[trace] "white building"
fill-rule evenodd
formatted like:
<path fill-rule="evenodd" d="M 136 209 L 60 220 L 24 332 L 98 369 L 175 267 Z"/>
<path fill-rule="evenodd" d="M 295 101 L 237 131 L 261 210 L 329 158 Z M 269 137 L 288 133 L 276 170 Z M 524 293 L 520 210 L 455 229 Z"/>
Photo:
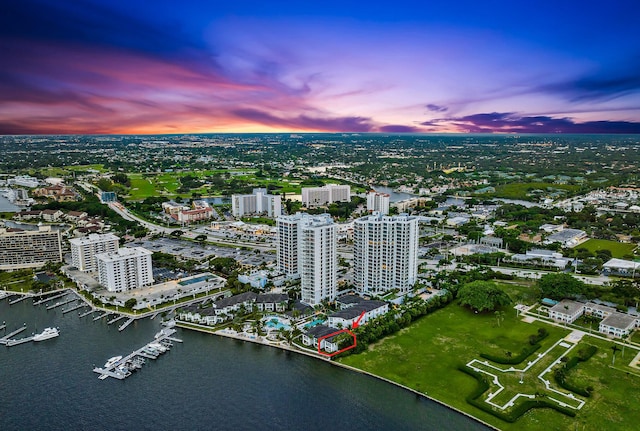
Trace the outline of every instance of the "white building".
<path fill-rule="evenodd" d="M 37 178 L 26 175 L 18 176 L 8 179 L 6 183 L 25 187 L 32 188 L 38 187 L 39 181 Z"/>
<path fill-rule="evenodd" d="M 103 253 L 96 256 L 99 280 L 100 284 L 106 287 L 108 291 L 115 292 L 119 292 L 146 286 L 153 284 L 152 263 L 151 257 L 152 252 L 141 247 L 134 247 L 132 248 L 120 248 L 114 252 Z"/>
<path fill-rule="evenodd" d="M 370 191 L 367 195 L 367 211 L 372 212 L 378 212 L 386 216 L 389 213 L 390 195 L 386 193 L 381 193 L 374 191 Z"/>
<path fill-rule="evenodd" d="M 312 306 L 320 303 L 324 300 L 332 300 L 336 297 L 337 283 L 337 228 L 332 219 L 327 213 L 319 216 L 308 217 L 303 220 L 300 235 L 300 250 L 301 302 Z"/>
<path fill-rule="evenodd" d="M 72 260 L 72 265 L 84 272 L 94 272 L 98 269 L 95 255 L 104 253 L 115 252 L 119 247 L 119 238 L 111 233 L 102 235 L 96 234 L 92 234 L 78 238 L 74 238 L 69 241 L 71 246 Z"/>
<path fill-rule="evenodd" d="M 62 253 L 61 236 L 59 230 L 51 230 L 50 226 L 41 226 L 36 230 L 10 231 L 6 229 L 0 229 L 0 270 L 10 270 L 26 268 L 33 268 L 42 266 L 48 262 L 62 262 Z"/>
<path fill-rule="evenodd" d="M 397 288 L 402 292 L 408 292 L 417 280 L 418 264 L 418 243 L 419 229 L 418 218 L 402 214 L 398 216 L 384 216 L 380 214 L 375 214 L 357 219 L 354 223 L 354 283 L 358 291 L 362 294 L 381 294 Z"/>
<path fill-rule="evenodd" d="M 301 189 L 301 199 L 303 204 L 307 207 L 320 206 L 329 204 L 335 202 L 350 202 L 350 185 L 344 185 L 328 184 L 322 187 L 304 188 Z"/>
<path fill-rule="evenodd" d="M 263 188 L 256 188 L 251 195 L 232 195 L 232 215 L 235 217 L 239 217 L 251 214 L 265 214 L 269 217 L 277 217 L 282 214 L 281 199 L 281 195 L 271 195 L 267 193 L 267 189 Z"/>
<path fill-rule="evenodd" d="M 277 236 L 277 265 L 279 270 L 283 272 L 286 276 L 292 277 L 299 276 L 299 248 L 300 226 L 302 219 L 307 214 L 297 213 L 295 215 L 283 216 L 278 217 L 276 222 Z"/>

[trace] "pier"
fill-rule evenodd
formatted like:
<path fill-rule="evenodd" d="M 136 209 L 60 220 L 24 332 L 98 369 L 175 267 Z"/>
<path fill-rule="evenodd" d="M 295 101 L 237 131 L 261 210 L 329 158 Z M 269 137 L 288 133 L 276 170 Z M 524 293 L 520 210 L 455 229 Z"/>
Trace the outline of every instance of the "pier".
<path fill-rule="evenodd" d="M 47 310 L 50 310 L 60 306 L 65 305 L 72 302 L 77 300 L 77 298 L 72 298 L 63 302 L 57 302 L 54 304 L 46 307 Z"/>
<path fill-rule="evenodd" d="M 126 321 L 126 322 L 121 325 L 120 326 L 118 329 L 120 331 L 122 331 L 134 321 L 136 319 L 130 318 Z"/>
<path fill-rule="evenodd" d="M 5 344 L 8 348 L 9 347 L 33 341 L 34 337 L 30 336 L 31 337 L 27 337 L 20 339 L 8 339 Z"/>
<path fill-rule="evenodd" d="M 122 380 L 131 375 L 131 372 L 141 367 L 144 362 L 142 358 L 151 359 L 155 359 L 160 355 L 169 350 L 172 344 L 169 340 L 176 330 L 172 328 L 163 328 L 155 337 L 153 341 L 127 355 L 102 368 L 96 367 L 92 370 L 96 373 L 100 374 L 98 378 L 102 380 L 110 377 Z"/>
<path fill-rule="evenodd" d="M 65 314 L 79 309 L 87 306 L 84 302 L 73 307 L 62 311 L 63 314 Z"/>
<path fill-rule="evenodd" d="M 93 318 L 93 321 L 96 321 L 102 319 L 102 318 L 107 316 L 113 313 L 109 312 L 105 312 L 104 314 L 97 316 Z"/>
<path fill-rule="evenodd" d="M 11 296 L 13 295 L 13 293 L 2 290 L 4 291 L 0 291 L 0 300 Z"/>
<path fill-rule="evenodd" d="M 87 316 L 95 312 L 96 310 L 92 308 L 88 311 L 84 313 L 80 314 L 79 315 L 80 318 Z"/>
<path fill-rule="evenodd" d="M 125 318 L 127 317 L 124 315 L 120 315 L 107 322 L 108 325 L 110 325 L 115 322 Z"/>
<path fill-rule="evenodd" d="M 25 296 L 21 296 L 18 298 L 9 302 L 9 305 L 12 305 L 22 301 L 28 298 L 28 296 L 24 295 Z"/>
<path fill-rule="evenodd" d="M 46 302 L 64 297 L 65 296 L 69 293 L 68 292 L 64 292 L 62 293 L 54 296 L 41 299 L 33 303 L 34 306 L 39 305 Z"/>
<path fill-rule="evenodd" d="M 24 326 L 8 334 L 1 338 L 0 339 L 0 344 L 7 345 L 8 340 L 15 335 L 22 332 L 22 331 L 26 330 L 26 323 Z"/>

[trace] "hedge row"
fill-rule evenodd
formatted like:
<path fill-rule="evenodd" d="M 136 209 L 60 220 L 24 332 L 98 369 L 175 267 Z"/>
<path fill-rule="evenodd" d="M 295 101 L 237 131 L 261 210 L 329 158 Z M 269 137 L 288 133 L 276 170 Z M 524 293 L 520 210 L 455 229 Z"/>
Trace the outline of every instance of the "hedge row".
<path fill-rule="evenodd" d="M 591 397 L 592 387 L 582 388 L 574 385 L 566 380 L 570 370 L 574 368 L 578 363 L 586 361 L 592 357 L 597 352 L 597 347 L 590 345 L 586 349 L 582 349 L 578 352 L 578 356 L 573 356 L 559 369 L 554 372 L 554 379 L 559 386 L 570 391 L 585 397 Z"/>
<path fill-rule="evenodd" d="M 501 364 L 514 365 L 519 364 L 525 360 L 529 356 L 539 349 L 542 346 L 538 343 L 548 336 L 548 332 L 543 328 L 539 329 L 537 334 L 534 334 L 529 337 L 529 345 L 523 348 L 520 354 L 512 357 L 496 356 L 484 353 L 480 353 L 481 357 L 492 361 Z"/>
<path fill-rule="evenodd" d="M 540 343 L 534 345 L 530 345 L 523 348 L 521 353 L 517 356 L 509 357 L 495 356 L 490 354 L 484 353 L 480 353 L 481 357 L 492 361 L 501 364 L 507 364 L 512 365 L 519 364 L 525 360 L 529 356 L 541 347 Z"/>
<path fill-rule="evenodd" d="M 485 391 L 489 389 L 489 385 L 483 373 L 480 373 L 464 365 L 458 367 L 459 370 L 475 378 L 478 383 L 477 387 L 470 395 L 465 398 L 467 402 L 483 411 L 499 418 L 509 423 L 513 423 L 529 410 L 535 408 L 551 408 L 570 417 L 575 417 L 576 414 L 574 410 L 561 406 L 544 398 L 540 398 L 533 400 L 524 401 L 508 411 L 497 410 L 484 401 L 479 398 Z"/>

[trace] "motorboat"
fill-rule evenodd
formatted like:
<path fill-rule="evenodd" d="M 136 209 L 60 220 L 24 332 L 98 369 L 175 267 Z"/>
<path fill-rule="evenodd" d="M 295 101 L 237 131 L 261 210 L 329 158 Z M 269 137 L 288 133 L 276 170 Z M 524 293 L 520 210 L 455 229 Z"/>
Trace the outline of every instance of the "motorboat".
<path fill-rule="evenodd" d="M 57 328 L 50 327 L 46 327 L 44 331 L 40 333 L 33 336 L 33 341 L 41 341 L 45 340 L 59 336 L 59 332 Z"/>

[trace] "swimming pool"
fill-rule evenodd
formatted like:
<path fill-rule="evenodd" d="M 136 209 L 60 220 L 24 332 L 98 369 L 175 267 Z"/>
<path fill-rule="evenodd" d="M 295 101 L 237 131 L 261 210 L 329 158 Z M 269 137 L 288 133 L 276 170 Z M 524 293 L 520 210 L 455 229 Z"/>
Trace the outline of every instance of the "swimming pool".
<path fill-rule="evenodd" d="M 286 319 L 284 319 L 278 316 L 267 316 L 262 319 L 265 323 L 265 326 L 269 329 L 273 329 L 278 330 L 282 329 L 289 330 L 291 329 L 290 322 Z"/>
<path fill-rule="evenodd" d="M 305 330 L 306 329 L 309 329 L 316 326 L 324 323 L 325 321 L 322 319 L 317 318 L 312 321 L 304 325 Z"/>

